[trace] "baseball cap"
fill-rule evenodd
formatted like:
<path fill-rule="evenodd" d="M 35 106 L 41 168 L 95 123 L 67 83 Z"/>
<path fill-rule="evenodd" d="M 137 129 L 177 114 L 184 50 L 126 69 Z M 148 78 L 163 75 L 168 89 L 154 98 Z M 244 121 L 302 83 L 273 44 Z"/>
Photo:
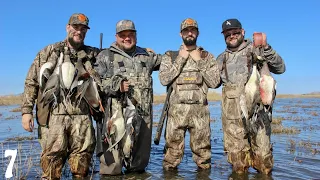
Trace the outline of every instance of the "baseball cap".
<path fill-rule="evenodd" d="M 222 33 L 227 30 L 231 29 L 235 29 L 239 28 L 242 29 L 242 26 L 239 20 L 237 19 L 228 19 L 224 21 L 222 25 Z"/>
<path fill-rule="evenodd" d="M 80 24 L 84 25 L 89 29 L 91 28 L 87 25 L 89 25 L 89 21 L 88 17 L 81 13 L 73 13 L 68 22 L 68 24 L 72 25 L 75 24 Z"/>
<path fill-rule="evenodd" d="M 134 23 L 130 20 L 123 20 L 119 21 L 116 25 L 116 33 L 118 33 L 122 31 L 129 30 L 136 31 Z"/>
<path fill-rule="evenodd" d="M 188 19 L 183 20 L 180 27 L 180 31 L 181 31 L 186 28 L 189 27 L 194 27 L 198 28 L 198 24 L 196 20 L 195 22 L 195 20 L 191 18 L 186 18 Z"/>

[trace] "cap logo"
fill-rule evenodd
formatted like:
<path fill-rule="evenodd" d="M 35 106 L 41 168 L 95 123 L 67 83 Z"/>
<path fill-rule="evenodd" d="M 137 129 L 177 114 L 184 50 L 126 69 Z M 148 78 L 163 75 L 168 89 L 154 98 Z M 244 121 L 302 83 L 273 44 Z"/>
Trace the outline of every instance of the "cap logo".
<path fill-rule="evenodd" d="M 86 20 L 86 16 L 82 14 L 78 15 L 78 20 L 81 22 L 85 22 Z"/>
<path fill-rule="evenodd" d="M 191 19 L 187 19 L 186 22 L 188 25 L 191 25 L 195 22 Z"/>
<path fill-rule="evenodd" d="M 228 21 L 226 21 L 226 25 L 230 25 L 232 24 Z"/>

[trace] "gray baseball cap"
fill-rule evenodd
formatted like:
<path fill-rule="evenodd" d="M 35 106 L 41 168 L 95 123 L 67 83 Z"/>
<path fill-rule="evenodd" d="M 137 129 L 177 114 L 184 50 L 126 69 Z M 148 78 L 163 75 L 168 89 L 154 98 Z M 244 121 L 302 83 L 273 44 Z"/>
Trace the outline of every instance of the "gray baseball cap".
<path fill-rule="evenodd" d="M 119 21 L 116 25 L 116 33 L 118 33 L 122 31 L 129 30 L 136 31 L 134 23 L 130 20 L 123 20 Z"/>

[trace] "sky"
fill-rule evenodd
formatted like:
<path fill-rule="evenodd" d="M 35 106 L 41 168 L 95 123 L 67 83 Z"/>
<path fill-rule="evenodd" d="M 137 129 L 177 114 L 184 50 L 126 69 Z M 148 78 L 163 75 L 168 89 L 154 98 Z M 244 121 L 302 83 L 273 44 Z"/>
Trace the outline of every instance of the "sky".
<path fill-rule="evenodd" d="M 216 57 L 225 50 L 226 46 L 221 31 L 221 26 L 223 21 L 230 18 L 238 18 L 246 32 L 246 38 L 251 38 L 254 31 L 266 33 L 268 42 L 284 60 L 287 68 L 285 73 L 281 75 L 273 75 L 277 82 L 277 94 L 300 94 L 320 91 L 320 59 L 319 55 L 320 49 L 320 1 L 316 0 L 292 1 L 268 0 L 255 1 L 223 0 L 219 1 L 205 0 L 184 1 L 180 0 L 148 0 L 134 1 L 124 0 L 112 1 L 54 0 L 34 0 L 30 1 L 16 0 L 3 0 L 0 7 L 0 60 L 1 64 L 0 77 L 0 95 L 16 94 L 23 93 L 24 83 L 28 70 L 36 55 L 41 49 L 48 45 L 66 39 L 66 25 L 70 16 L 74 13 L 83 13 L 88 16 L 90 29 L 86 34 L 85 44 L 92 46 L 99 47 L 99 35 L 103 32 L 103 47 L 107 48 L 115 39 L 115 25 L 119 20 L 128 19 L 134 21 L 138 35 L 138 46 L 152 48 L 156 53 L 163 54 L 168 50 L 177 50 L 183 41 L 179 35 L 180 24 L 183 20 L 189 17 L 198 21 L 200 34 L 197 43 Z M 165 93 L 165 87 L 159 83 L 158 72 L 154 72 L 154 93 L 159 94 Z M 220 93 L 222 88 L 213 90 Z"/>

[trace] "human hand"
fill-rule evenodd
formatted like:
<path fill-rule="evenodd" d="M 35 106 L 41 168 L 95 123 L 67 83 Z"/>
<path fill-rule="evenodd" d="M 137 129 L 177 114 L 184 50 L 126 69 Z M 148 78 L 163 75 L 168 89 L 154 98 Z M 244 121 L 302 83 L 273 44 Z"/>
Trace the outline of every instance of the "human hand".
<path fill-rule="evenodd" d="M 25 130 L 29 132 L 33 132 L 34 124 L 33 115 L 31 114 L 23 114 L 22 117 L 22 126 Z"/>
<path fill-rule="evenodd" d="M 179 51 L 179 56 L 184 57 L 182 58 L 187 59 L 189 55 L 189 53 L 185 48 L 181 48 Z"/>
<path fill-rule="evenodd" d="M 253 46 L 256 47 L 266 47 L 267 45 L 267 41 L 266 34 L 261 32 L 254 32 L 253 35 Z"/>
<path fill-rule="evenodd" d="M 196 61 L 201 60 L 201 58 L 200 51 L 196 49 L 197 50 L 193 50 L 190 54 L 190 55 L 192 58 L 192 59 Z"/>
<path fill-rule="evenodd" d="M 156 54 L 154 50 L 150 48 L 146 48 L 146 51 L 149 52 Z"/>
<path fill-rule="evenodd" d="M 129 85 L 130 83 L 126 80 L 125 80 L 121 82 L 120 88 L 120 92 L 128 92 L 129 90 Z"/>

